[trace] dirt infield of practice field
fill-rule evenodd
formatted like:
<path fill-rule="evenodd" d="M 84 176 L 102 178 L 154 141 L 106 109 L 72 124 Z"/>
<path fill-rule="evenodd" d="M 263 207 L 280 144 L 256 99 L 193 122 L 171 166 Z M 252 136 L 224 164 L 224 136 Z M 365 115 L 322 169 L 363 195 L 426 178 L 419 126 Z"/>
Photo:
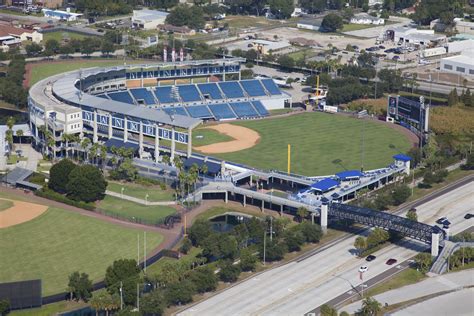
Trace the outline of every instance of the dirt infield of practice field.
<path fill-rule="evenodd" d="M 260 135 L 256 131 L 242 126 L 238 126 L 230 124 L 225 123 L 221 124 L 207 127 L 207 128 L 215 130 L 230 137 L 234 138 L 234 140 L 223 142 L 197 147 L 195 149 L 205 154 L 212 154 L 227 153 L 234 152 L 250 148 L 254 146 L 258 143 L 260 139 Z"/>
<path fill-rule="evenodd" d="M 13 206 L 0 212 L 0 229 L 12 226 L 26 222 L 31 220 L 39 216 L 45 212 L 48 208 L 48 206 L 26 202 L 19 201 L 13 200 L 8 200 L 13 202 Z M 0 200 L 6 200 L 5 198 Z"/>

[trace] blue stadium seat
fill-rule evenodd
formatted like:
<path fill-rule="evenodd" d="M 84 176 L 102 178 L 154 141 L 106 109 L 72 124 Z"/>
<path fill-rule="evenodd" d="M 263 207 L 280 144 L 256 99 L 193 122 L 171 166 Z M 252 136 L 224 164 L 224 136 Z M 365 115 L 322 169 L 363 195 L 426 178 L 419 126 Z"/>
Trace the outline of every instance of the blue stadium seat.
<path fill-rule="evenodd" d="M 214 118 L 214 117 L 207 106 L 205 105 L 197 105 L 195 106 L 187 106 L 186 109 L 189 114 L 191 117 L 204 119 L 205 118 Z"/>
<path fill-rule="evenodd" d="M 249 96 L 253 97 L 260 96 L 266 96 L 266 94 L 264 89 L 259 80 L 243 80 L 245 81 L 240 81 L 241 86 L 242 86 Z"/>
<path fill-rule="evenodd" d="M 109 100 L 109 97 L 104 93 L 105 94 L 101 94 L 95 95 L 95 96 L 105 99 Z"/>
<path fill-rule="evenodd" d="M 262 83 L 265 87 L 268 92 L 272 95 L 280 95 L 282 94 L 280 90 L 276 84 L 273 80 L 274 79 L 262 79 L 261 81 Z"/>
<path fill-rule="evenodd" d="M 170 86 L 163 86 L 161 87 L 156 87 L 155 91 L 154 92 L 155 95 L 160 102 L 161 103 L 169 103 L 178 102 L 178 101 L 172 94 L 172 87 Z"/>
<path fill-rule="evenodd" d="M 260 101 L 253 101 L 250 103 L 252 103 L 254 107 L 257 111 L 260 116 L 268 116 L 269 114 L 267 110 Z"/>
<path fill-rule="evenodd" d="M 259 117 L 259 115 L 253 107 L 249 102 L 239 102 L 237 103 L 230 103 L 230 105 L 239 118 L 250 118 Z"/>
<path fill-rule="evenodd" d="M 183 107 L 166 107 L 162 109 L 169 115 L 174 115 L 172 114 L 178 115 L 189 116 L 189 115 Z"/>
<path fill-rule="evenodd" d="M 183 86 L 178 86 L 179 93 L 181 97 L 181 98 L 184 102 L 188 102 L 201 101 L 201 97 L 195 85 L 181 85 Z"/>
<path fill-rule="evenodd" d="M 228 104 L 209 104 L 208 106 L 211 111 L 216 119 L 218 120 L 227 119 L 235 119 L 236 117 L 235 115 Z"/>
<path fill-rule="evenodd" d="M 222 82 L 218 83 L 221 89 L 227 97 L 228 98 L 239 98 L 244 97 L 244 94 L 242 89 L 238 82 L 234 81 L 231 81 L 227 82 Z"/>
<path fill-rule="evenodd" d="M 139 88 L 137 89 L 131 89 L 130 91 L 134 98 L 138 101 L 138 100 L 142 100 L 144 101 L 146 105 L 151 105 L 156 104 L 156 102 L 154 98 L 152 93 L 145 88 Z"/>
<path fill-rule="evenodd" d="M 205 83 L 203 84 L 198 84 L 197 86 L 203 95 L 209 95 L 210 99 L 217 100 L 221 99 L 223 98 L 220 90 L 216 83 Z"/>
<path fill-rule="evenodd" d="M 128 91 L 122 91 L 118 92 L 108 93 L 108 96 L 113 100 L 121 102 L 130 104 L 134 104 L 134 101 Z"/>

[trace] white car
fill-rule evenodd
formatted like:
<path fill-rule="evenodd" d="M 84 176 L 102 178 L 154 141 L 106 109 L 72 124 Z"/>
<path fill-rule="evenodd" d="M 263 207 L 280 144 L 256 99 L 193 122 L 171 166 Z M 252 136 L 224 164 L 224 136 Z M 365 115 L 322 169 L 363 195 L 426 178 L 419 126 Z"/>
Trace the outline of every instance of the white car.
<path fill-rule="evenodd" d="M 363 273 L 368 271 L 368 267 L 366 266 L 362 266 L 359 268 L 359 272 Z"/>

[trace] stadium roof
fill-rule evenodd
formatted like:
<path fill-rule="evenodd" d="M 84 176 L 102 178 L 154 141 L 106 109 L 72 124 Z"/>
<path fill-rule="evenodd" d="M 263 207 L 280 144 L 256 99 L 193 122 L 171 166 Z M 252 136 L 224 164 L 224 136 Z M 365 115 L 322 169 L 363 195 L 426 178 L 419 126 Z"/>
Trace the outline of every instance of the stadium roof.
<path fill-rule="evenodd" d="M 412 159 L 412 158 L 406 155 L 402 154 L 397 154 L 392 157 L 395 159 L 401 161 L 411 161 Z"/>
<path fill-rule="evenodd" d="M 337 173 L 336 174 L 336 175 L 339 179 L 344 181 L 345 180 L 357 178 L 359 178 L 363 176 L 363 173 L 357 170 L 347 170 L 349 171 L 345 171 Z"/>
<path fill-rule="evenodd" d="M 184 161 L 184 167 L 189 168 L 194 164 L 196 164 L 200 167 L 203 165 L 207 165 L 208 169 L 208 172 L 212 174 L 218 174 L 221 170 L 221 165 L 218 163 L 210 161 L 204 161 L 201 159 L 190 157 Z"/>
<path fill-rule="evenodd" d="M 330 178 L 327 178 L 312 184 L 311 187 L 317 191 L 326 192 L 338 186 L 339 184 L 339 182 L 335 180 Z"/>

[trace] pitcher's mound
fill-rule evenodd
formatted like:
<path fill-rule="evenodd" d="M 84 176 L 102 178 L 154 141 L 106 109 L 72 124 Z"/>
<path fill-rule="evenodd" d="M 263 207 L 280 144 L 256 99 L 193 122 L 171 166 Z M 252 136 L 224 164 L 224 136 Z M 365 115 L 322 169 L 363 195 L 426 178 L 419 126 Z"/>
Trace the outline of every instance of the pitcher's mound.
<path fill-rule="evenodd" d="M 12 226 L 26 222 L 31 220 L 39 216 L 49 208 L 46 206 L 27 202 L 12 200 L 8 200 L 13 202 L 13 206 L 0 212 L 0 229 Z M 5 198 L 1 200 L 6 200 Z"/>
<path fill-rule="evenodd" d="M 255 131 L 251 129 L 244 127 L 225 123 L 213 126 L 207 127 L 207 128 L 216 130 L 220 133 L 227 135 L 235 139 L 234 140 L 196 147 L 195 149 L 205 154 L 214 154 L 235 152 L 241 150 L 250 148 L 256 145 L 260 139 L 260 135 Z"/>

